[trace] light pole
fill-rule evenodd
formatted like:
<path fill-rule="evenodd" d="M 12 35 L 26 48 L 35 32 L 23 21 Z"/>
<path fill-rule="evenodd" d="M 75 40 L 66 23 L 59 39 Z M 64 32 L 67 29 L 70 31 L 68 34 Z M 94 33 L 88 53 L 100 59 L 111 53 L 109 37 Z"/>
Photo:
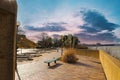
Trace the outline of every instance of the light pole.
<path fill-rule="evenodd" d="M 20 22 L 17 22 L 17 23 L 16 27 L 17 25 L 16 33 L 16 51 L 18 47 L 18 45 L 17 47 L 18 37 L 18 27 L 20 26 Z M 16 52 L 17 54 L 17 51 Z"/>
<path fill-rule="evenodd" d="M 22 42 L 23 38 L 22 37 L 20 38 L 21 44 L 22 45 Z M 21 47 L 21 55 L 22 53 L 22 46 Z"/>

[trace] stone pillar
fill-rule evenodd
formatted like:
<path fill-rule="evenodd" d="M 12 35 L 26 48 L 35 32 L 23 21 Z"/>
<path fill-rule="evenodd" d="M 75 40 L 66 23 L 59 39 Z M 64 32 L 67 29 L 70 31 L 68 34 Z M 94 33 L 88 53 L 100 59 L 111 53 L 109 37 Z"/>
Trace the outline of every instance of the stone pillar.
<path fill-rule="evenodd" d="M 16 49 L 16 45 L 15 47 L 16 43 L 16 23 L 17 9 L 17 5 L 16 0 L 0 0 L 0 80 L 15 80 L 15 63 Z"/>

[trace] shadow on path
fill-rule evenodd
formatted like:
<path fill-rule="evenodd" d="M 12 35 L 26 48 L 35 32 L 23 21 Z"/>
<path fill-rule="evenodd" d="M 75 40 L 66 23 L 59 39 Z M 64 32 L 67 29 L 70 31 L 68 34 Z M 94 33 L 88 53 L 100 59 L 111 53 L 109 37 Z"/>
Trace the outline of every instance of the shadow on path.
<path fill-rule="evenodd" d="M 101 64 L 101 62 L 93 61 L 91 61 L 91 62 L 99 64 Z"/>
<path fill-rule="evenodd" d="M 80 62 L 77 62 L 75 65 L 83 66 L 88 67 L 92 67 L 93 69 L 94 66 L 84 63 Z"/>
<path fill-rule="evenodd" d="M 54 69 L 62 65 L 61 63 L 56 63 L 56 65 L 53 65 L 48 68 L 50 69 Z"/>

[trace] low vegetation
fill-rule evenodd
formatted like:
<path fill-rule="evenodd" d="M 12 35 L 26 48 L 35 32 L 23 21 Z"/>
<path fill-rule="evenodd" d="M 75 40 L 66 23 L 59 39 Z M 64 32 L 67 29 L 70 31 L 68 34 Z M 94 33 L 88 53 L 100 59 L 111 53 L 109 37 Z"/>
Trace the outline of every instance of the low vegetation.
<path fill-rule="evenodd" d="M 62 57 L 62 61 L 68 63 L 76 63 L 78 59 L 76 56 L 76 51 L 73 49 L 70 48 L 66 50 L 65 51 Z"/>
<path fill-rule="evenodd" d="M 34 48 L 38 45 L 32 41 L 28 39 L 27 39 L 25 35 L 18 35 L 17 38 L 17 47 L 19 48 L 23 47 L 21 48 Z"/>

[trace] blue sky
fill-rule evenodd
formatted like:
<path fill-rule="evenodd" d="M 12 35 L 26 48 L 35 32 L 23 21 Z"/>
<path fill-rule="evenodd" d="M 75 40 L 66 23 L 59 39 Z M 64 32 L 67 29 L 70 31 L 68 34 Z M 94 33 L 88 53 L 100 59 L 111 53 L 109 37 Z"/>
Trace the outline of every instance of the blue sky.
<path fill-rule="evenodd" d="M 115 43 L 119 42 L 120 38 L 120 13 L 119 15 L 120 10 L 119 5 L 120 1 L 118 0 L 33 0 L 17 0 L 18 4 L 18 16 L 17 20 L 21 22 L 21 26 L 25 31 L 28 38 L 36 42 L 38 41 L 38 38 L 42 32 L 44 32 L 48 33 L 49 36 L 56 36 L 68 34 L 72 34 L 77 36 L 83 44 L 84 43 L 98 43 L 96 42 L 105 43 Z"/>

